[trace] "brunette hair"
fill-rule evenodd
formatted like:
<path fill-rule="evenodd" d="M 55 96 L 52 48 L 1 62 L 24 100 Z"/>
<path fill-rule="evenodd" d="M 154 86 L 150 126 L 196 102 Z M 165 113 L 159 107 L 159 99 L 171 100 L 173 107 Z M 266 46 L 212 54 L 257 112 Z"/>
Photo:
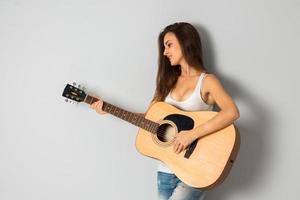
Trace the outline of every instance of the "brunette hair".
<path fill-rule="evenodd" d="M 174 86 L 176 84 L 177 80 L 181 73 L 180 65 L 175 66 L 171 66 L 169 59 L 163 55 L 164 51 L 164 37 L 166 33 L 170 32 L 174 33 L 179 43 L 184 57 L 188 64 L 193 67 L 197 70 L 201 70 L 207 71 L 204 65 L 203 61 L 202 50 L 202 46 L 200 36 L 196 29 L 190 24 L 185 22 L 178 22 L 165 27 L 160 33 L 158 39 L 158 46 L 159 50 L 158 61 L 158 69 L 156 79 L 156 89 L 152 101 L 163 101 L 167 95 Z"/>

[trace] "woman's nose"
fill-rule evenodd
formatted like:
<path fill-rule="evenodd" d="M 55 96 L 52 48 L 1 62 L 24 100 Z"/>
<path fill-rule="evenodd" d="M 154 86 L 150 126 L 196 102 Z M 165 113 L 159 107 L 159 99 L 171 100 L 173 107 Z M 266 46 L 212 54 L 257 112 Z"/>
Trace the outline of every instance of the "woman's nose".
<path fill-rule="evenodd" d="M 167 50 L 165 49 L 163 54 L 164 54 L 165 57 L 167 54 Z"/>

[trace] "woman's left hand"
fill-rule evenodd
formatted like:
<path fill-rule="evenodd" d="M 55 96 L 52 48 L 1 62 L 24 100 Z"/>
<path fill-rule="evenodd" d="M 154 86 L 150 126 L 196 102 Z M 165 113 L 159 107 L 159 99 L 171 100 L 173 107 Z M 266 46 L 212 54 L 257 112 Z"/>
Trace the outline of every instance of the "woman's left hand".
<path fill-rule="evenodd" d="M 175 139 L 173 145 L 174 152 L 178 154 L 189 146 L 196 138 L 195 139 L 195 135 L 192 131 L 188 130 L 186 131 L 182 131 L 178 133 L 175 137 Z"/>

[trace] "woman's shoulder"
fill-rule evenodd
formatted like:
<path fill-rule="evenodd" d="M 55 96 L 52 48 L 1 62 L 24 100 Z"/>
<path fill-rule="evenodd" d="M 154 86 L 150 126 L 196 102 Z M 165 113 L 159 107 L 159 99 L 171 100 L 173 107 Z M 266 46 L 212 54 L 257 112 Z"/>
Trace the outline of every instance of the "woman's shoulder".
<path fill-rule="evenodd" d="M 205 85 L 210 86 L 216 84 L 220 84 L 219 78 L 214 74 L 212 73 L 206 72 L 204 78 L 203 82 L 205 82 Z"/>
<path fill-rule="evenodd" d="M 202 95 L 205 96 L 209 96 L 216 91 L 218 91 L 222 88 L 223 88 L 221 83 L 219 79 L 216 74 L 210 73 L 206 73 L 204 79 L 202 83 Z"/>

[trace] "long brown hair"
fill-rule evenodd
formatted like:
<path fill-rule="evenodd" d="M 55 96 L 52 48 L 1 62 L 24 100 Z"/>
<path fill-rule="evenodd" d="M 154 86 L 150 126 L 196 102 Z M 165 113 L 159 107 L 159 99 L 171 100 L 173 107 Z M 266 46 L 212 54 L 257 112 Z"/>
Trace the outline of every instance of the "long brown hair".
<path fill-rule="evenodd" d="M 179 42 L 183 55 L 188 64 L 193 67 L 197 70 L 202 70 L 207 71 L 205 67 L 204 67 L 202 51 L 202 46 L 200 36 L 195 28 L 191 24 L 184 22 L 179 22 L 166 26 L 160 33 L 158 39 L 159 56 L 158 57 L 158 68 L 156 80 L 156 88 L 154 96 L 152 101 L 163 101 L 167 95 L 174 86 L 176 84 L 177 80 L 181 73 L 180 65 L 172 66 L 166 56 L 163 55 L 164 51 L 164 37 L 166 33 L 170 32 L 174 33 Z"/>

